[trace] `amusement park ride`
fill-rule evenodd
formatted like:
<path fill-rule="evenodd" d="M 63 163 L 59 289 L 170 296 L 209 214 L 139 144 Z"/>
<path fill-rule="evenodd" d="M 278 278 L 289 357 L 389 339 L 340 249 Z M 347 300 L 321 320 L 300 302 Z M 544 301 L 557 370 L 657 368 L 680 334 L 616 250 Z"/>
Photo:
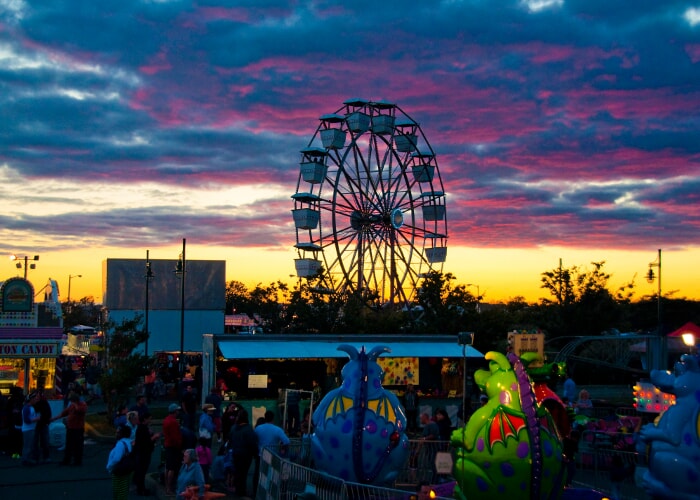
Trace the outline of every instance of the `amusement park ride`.
<path fill-rule="evenodd" d="M 319 292 L 360 294 L 371 305 L 409 304 L 421 278 L 431 271 L 440 271 L 447 254 L 447 231 L 445 195 L 435 155 L 417 122 L 394 103 L 351 98 L 333 113 L 320 116 L 320 123 L 307 147 L 301 151 L 300 171 L 292 211 L 296 232 L 296 276 L 307 279 Z M 511 351 L 507 353 L 487 352 L 488 369 L 475 372 L 475 382 L 488 397 L 488 403 L 477 410 L 463 427 L 452 432 L 454 498 L 605 499 L 604 495 L 595 491 L 566 488 L 562 428 L 528 372 L 528 365 L 537 366 L 536 356 Z M 323 398 L 313 414 L 312 452 L 318 469 L 343 480 L 383 486 L 391 482 L 409 453 L 404 409 L 392 393 L 382 388 L 383 373 L 376 359 L 383 353 L 392 351 L 390 346 L 376 346 L 368 352 L 346 345 L 338 347 L 351 358 L 343 370 L 343 384 Z M 698 355 L 684 354 L 673 373 L 653 369 L 650 386 L 635 388 L 640 411 L 665 410 L 657 420 L 642 427 L 637 440 L 638 453 L 648 458 L 648 468 L 641 483 L 652 498 L 700 498 L 700 368 Z M 631 339 L 617 336 L 617 341 L 627 356 Z M 570 356 L 579 345 L 571 345 Z"/>
<path fill-rule="evenodd" d="M 528 365 L 536 360 L 537 353 L 524 354 L 488 352 L 489 369 L 475 372 L 475 382 L 488 397 L 488 402 L 477 410 L 464 426 L 453 431 L 450 443 L 454 451 L 452 496 L 457 499 L 525 498 L 532 499 L 604 499 L 608 496 L 595 490 L 565 487 L 567 470 L 562 429 L 555 412 L 542 399 L 542 394 L 528 372 Z M 314 430 L 310 436 L 311 448 L 316 468 L 343 481 L 378 486 L 391 484 L 410 452 L 406 431 L 406 419 L 404 409 L 392 393 L 382 388 L 382 371 L 376 360 L 378 356 L 392 350 L 387 346 L 378 346 L 366 352 L 364 346 L 359 352 L 352 346 L 343 345 L 337 348 L 346 352 L 351 360 L 344 368 L 342 386 L 330 392 L 322 399 L 313 415 Z M 638 453 L 648 468 L 641 476 L 641 485 L 653 499 L 698 499 L 700 466 L 695 458 L 700 452 L 700 368 L 697 355 L 682 355 L 674 374 L 653 370 L 651 376 L 652 383 L 660 390 L 675 396 L 675 400 L 655 422 L 644 425 L 636 438 Z M 550 393 L 547 398 L 559 399 Z"/>
<path fill-rule="evenodd" d="M 394 103 L 350 98 L 335 112 L 320 117 L 320 123 L 307 147 L 301 150 L 300 171 L 292 210 L 296 231 L 296 247 L 298 254 L 295 264 L 298 277 L 310 279 L 318 292 L 349 292 L 361 295 L 368 304 L 383 306 L 387 304 L 409 305 L 421 277 L 432 271 L 441 271 L 447 252 L 447 226 L 445 194 L 435 154 L 418 123 Z"/>

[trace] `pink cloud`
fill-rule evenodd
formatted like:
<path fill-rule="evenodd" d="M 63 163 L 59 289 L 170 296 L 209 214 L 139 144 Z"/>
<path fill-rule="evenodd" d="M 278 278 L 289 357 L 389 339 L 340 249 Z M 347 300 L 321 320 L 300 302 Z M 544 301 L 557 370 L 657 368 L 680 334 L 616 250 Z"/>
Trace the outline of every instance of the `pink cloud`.
<path fill-rule="evenodd" d="M 691 60 L 694 64 L 700 62 L 700 44 L 685 44 L 685 50 Z"/>

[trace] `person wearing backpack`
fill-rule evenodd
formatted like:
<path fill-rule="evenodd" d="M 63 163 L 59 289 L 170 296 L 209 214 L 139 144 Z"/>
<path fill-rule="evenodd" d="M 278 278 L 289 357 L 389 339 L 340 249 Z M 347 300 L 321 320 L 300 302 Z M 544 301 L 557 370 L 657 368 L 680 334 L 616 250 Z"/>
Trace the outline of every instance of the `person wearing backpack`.
<path fill-rule="evenodd" d="M 117 430 L 117 441 L 114 447 L 110 452 L 106 466 L 107 471 L 112 475 L 113 500 L 127 500 L 129 496 L 129 490 L 132 473 L 122 474 L 116 474 L 114 470 L 116 465 L 128 454 L 132 452 L 131 433 L 131 429 L 124 425 L 120 425 Z"/>

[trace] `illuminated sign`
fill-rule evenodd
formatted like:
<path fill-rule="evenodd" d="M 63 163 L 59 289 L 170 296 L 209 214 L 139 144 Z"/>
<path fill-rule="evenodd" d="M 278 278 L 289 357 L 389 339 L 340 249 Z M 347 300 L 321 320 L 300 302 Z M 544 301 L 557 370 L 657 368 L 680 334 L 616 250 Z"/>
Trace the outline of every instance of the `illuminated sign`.
<path fill-rule="evenodd" d="M 31 312 L 33 308 L 33 299 L 34 295 L 32 285 L 26 280 L 22 278 L 10 278 L 1 285 L 0 289 L 0 293 L 2 297 L 2 301 L 1 308 L 2 312 Z"/>
<path fill-rule="evenodd" d="M 544 345 L 545 335 L 542 333 L 523 333 L 515 331 L 512 331 L 507 333 L 507 340 L 509 348 L 511 348 L 513 352 L 519 356 L 527 352 L 534 352 L 538 353 L 541 359 L 544 360 Z M 543 362 L 532 362 L 529 366 L 534 367 L 542 366 Z"/>
<path fill-rule="evenodd" d="M 60 353 L 61 350 L 57 342 L 51 343 L 4 343 L 0 344 L 0 357 L 57 357 Z"/>

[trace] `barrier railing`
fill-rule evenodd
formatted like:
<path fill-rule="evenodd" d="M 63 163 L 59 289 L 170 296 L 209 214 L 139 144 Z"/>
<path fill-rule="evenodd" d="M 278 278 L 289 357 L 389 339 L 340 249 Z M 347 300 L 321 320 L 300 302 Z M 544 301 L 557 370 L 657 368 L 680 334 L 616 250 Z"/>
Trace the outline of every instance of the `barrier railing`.
<path fill-rule="evenodd" d="M 637 485 L 635 480 L 638 470 L 642 470 L 647 467 L 646 458 L 634 450 L 634 435 L 627 433 L 612 433 L 597 431 L 587 431 L 582 433 L 576 458 L 576 471 L 574 475 L 574 483 L 595 489 L 610 494 L 616 498 L 625 499 L 633 499 L 646 498 L 642 489 Z"/>
<path fill-rule="evenodd" d="M 387 499 L 408 500 L 415 497 L 417 486 L 422 480 L 431 484 L 451 481 L 449 476 L 437 474 L 435 470 L 435 458 L 439 452 L 450 452 L 448 443 L 433 441 L 409 441 L 410 451 L 409 458 L 404 468 L 400 470 L 394 488 L 373 486 L 349 482 L 313 469 L 309 440 L 295 439 L 286 447 L 264 448 L 260 458 L 260 470 L 256 500 L 274 499 L 293 500 L 300 493 L 311 491 L 321 500 L 366 499 Z"/>

